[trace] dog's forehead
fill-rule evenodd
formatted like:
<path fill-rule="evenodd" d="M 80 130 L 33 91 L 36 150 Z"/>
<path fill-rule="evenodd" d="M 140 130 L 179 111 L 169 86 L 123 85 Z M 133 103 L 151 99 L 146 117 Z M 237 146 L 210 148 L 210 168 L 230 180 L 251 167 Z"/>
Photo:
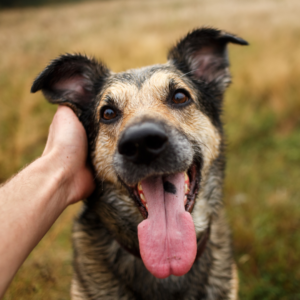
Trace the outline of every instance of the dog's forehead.
<path fill-rule="evenodd" d="M 158 64 L 156 65 L 148 66 L 140 68 L 126 70 L 125 72 L 117 73 L 115 76 L 117 80 L 122 80 L 125 82 L 136 85 L 137 86 L 140 90 L 145 83 L 145 82 L 149 81 L 149 79 L 155 75 L 161 74 L 170 75 L 175 73 L 175 69 L 170 66 L 171 65 L 165 64 Z"/>
<path fill-rule="evenodd" d="M 163 65 L 155 65 L 136 69 L 132 69 L 119 73 L 114 73 L 108 81 L 101 97 L 103 101 L 107 101 L 106 99 L 112 99 L 115 104 L 121 108 L 130 102 L 132 103 L 137 101 L 146 100 L 162 99 L 168 95 L 171 85 L 186 89 L 193 95 L 193 91 L 187 81 L 182 78 L 181 72 L 172 66 L 167 64 Z"/>

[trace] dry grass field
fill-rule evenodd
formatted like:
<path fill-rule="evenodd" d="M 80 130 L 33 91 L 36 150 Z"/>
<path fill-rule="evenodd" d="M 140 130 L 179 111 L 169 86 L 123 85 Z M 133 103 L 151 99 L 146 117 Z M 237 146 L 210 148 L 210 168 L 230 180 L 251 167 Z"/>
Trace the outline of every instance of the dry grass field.
<path fill-rule="evenodd" d="M 251 42 L 249 47 L 230 46 L 233 82 L 226 95 L 223 118 L 227 137 L 227 167 L 224 196 L 228 219 L 232 228 L 234 249 L 240 277 L 240 299 L 293 300 L 300 299 L 300 21 L 300 0 L 226 0 L 156 0 L 152 1 L 124 0 L 113 0 L 18 10 L 0 10 L 0 183 L 5 180 L 41 154 L 47 137 L 48 128 L 56 108 L 45 101 L 40 93 L 34 95 L 29 92 L 32 81 L 51 59 L 65 52 L 82 52 L 104 60 L 112 70 L 117 71 L 149 64 L 165 62 L 167 52 L 171 45 L 189 30 L 204 25 L 217 27 L 237 34 Z M 65 211 L 23 265 L 6 294 L 4 300 L 58 300 L 69 299 L 69 290 L 72 273 L 72 252 L 70 240 L 72 221 L 81 204 L 76 204 Z"/>

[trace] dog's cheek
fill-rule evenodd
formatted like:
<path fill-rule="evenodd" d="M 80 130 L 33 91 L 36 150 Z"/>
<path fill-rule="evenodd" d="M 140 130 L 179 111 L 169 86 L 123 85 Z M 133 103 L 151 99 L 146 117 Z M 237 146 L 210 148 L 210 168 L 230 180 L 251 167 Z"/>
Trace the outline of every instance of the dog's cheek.
<path fill-rule="evenodd" d="M 194 208 L 191 214 L 193 219 L 196 232 L 196 235 L 199 236 L 199 234 L 205 231 L 209 225 L 209 221 L 211 213 L 211 210 L 208 202 L 205 197 L 205 191 L 201 190 L 199 193 L 195 202 Z"/>
<path fill-rule="evenodd" d="M 193 219 L 197 236 L 199 236 L 208 226 L 211 215 L 213 211 L 213 208 L 210 202 L 210 197 L 215 197 L 216 194 L 221 195 L 221 190 L 219 187 L 219 177 L 214 175 L 213 173 L 212 167 L 218 159 L 221 153 L 222 135 L 212 123 L 209 117 L 208 117 L 199 110 L 194 110 L 190 112 L 190 116 L 188 122 L 184 122 L 182 125 L 183 131 L 187 134 L 188 138 L 193 144 L 197 146 L 195 150 L 198 155 L 202 157 L 202 161 L 200 189 L 195 204 L 192 214 Z"/>
<path fill-rule="evenodd" d="M 200 146 L 201 155 L 203 160 L 202 176 L 206 174 L 209 168 L 215 159 L 220 155 L 221 149 L 222 138 L 221 134 L 218 129 L 214 126 L 209 118 L 199 110 L 195 110 L 190 116 L 189 121 L 182 124 L 182 127 L 188 136 L 189 139 L 194 141 L 195 144 Z"/>
<path fill-rule="evenodd" d="M 94 151 L 92 155 L 92 160 L 96 173 L 96 178 L 102 181 L 107 181 L 116 184 L 118 180 L 116 173 L 113 167 L 113 155 L 115 151 L 116 145 L 116 140 L 113 134 L 109 134 L 105 131 L 98 135 Z"/>

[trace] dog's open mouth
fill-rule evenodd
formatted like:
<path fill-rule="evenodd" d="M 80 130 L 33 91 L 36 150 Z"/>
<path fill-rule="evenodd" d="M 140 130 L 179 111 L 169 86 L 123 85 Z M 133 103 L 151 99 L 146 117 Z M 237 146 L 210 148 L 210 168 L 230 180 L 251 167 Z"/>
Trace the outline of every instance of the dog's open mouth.
<path fill-rule="evenodd" d="M 186 172 L 184 172 L 185 180 L 184 184 L 185 196 L 183 200 L 185 210 L 191 213 L 193 209 L 195 202 L 196 197 L 199 189 L 200 181 L 200 164 L 194 162 Z M 148 215 L 148 207 L 147 200 L 144 193 L 142 183 L 140 182 L 133 187 L 126 186 L 139 209 L 144 219 L 147 219 Z M 165 192 L 172 192 L 176 191 L 176 187 L 168 181 L 166 179 L 167 176 L 161 176 L 163 181 L 163 187 Z"/>
<path fill-rule="evenodd" d="M 141 256 L 146 267 L 153 275 L 159 278 L 164 278 L 173 275 L 180 276 L 186 274 L 190 269 L 194 262 L 197 252 L 196 237 L 194 225 L 190 212 L 192 211 L 198 191 L 200 182 L 200 173 L 198 164 L 194 163 L 186 172 L 164 175 L 150 177 L 143 180 L 134 187 L 130 188 L 133 196 L 145 220 L 138 225 L 138 236 Z"/>

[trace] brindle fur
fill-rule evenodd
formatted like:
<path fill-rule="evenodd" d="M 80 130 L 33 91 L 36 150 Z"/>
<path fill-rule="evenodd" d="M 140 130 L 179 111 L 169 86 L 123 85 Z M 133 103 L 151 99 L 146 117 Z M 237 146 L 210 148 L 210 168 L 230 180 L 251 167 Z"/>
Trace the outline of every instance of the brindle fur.
<path fill-rule="evenodd" d="M 41 90 L 50 102 L 68 105 L 76 112 L 86 129 L 90 148 L 90 159 L 95 172 L 96 190 L 84 203 L 83 210 L 75 222 L 73 233 L 74 259 L 74 276 L 71 290 L 72 300 L 121 299 L 204 299 L 208 300 L 223 299 L 237 299 L 238 280 L 232 253 L 230 233 L 224 217 L 222 202 L 222 187 L 224 172 L 224 141 L 220 113 L 222 106 L 223 94 L 230 81 L 230 75 L 228 69 L 227 47 L 228 42 L 244 45 L 248 43 L 233 35 L 210 28 L 203 28 L 192 31 L 169 52 L 167 63 L 119 73 L 113 73 L 101 63 L 81 55 L 63 55 L 52 62 L 37 78 L 32 87 L 32 93 Z M 198 242 L 210 225 L 210 235 L 202 255 L 196 260 L 188 273 L 180 277 L 171 276 L 165 279 L 157 279 L 147 271 L 141 259 L 134 254 L 139 253 L 139 246 L 137 236 L 137 225 L 144 219 L 124 185 L 131 185 L 150 175 L 186 171 L 194 159 L 199 161 L 201 183 L 192 213 Z M 134 124 L 140 124 L 149 120 L 163 126 L 169 137 L 169 148 L 150 165 L 136 165 L 123 159 L 117 149 L 117 144 L 124 131 Z M 170 104 L 170 98 L 176 89 L 186 89 L 193 100 L 189 105 L 177 108 Z M 100 109 L 105 105 L 111 105 L 119 110 L 119 120 L 107 125 L 100 120 Z"/>

